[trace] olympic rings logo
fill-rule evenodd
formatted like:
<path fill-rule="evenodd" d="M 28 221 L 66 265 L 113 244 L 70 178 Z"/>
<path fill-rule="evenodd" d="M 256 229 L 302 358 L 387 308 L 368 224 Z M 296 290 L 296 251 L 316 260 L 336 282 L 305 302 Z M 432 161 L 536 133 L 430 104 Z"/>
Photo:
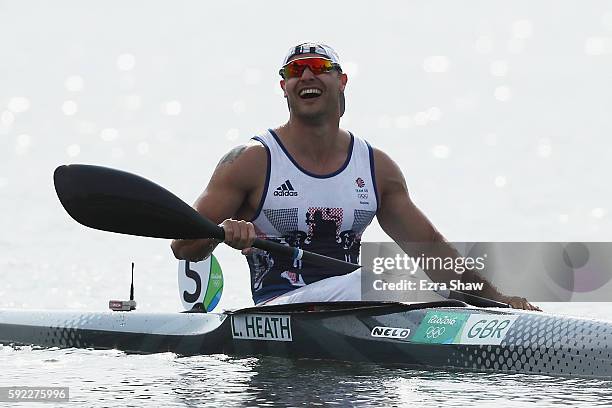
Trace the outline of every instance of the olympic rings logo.
<path fill-rule="evenodd" d="M 441 336 L 445 331 L 445 327 L 433 326 L 431 326 L 427 329 L 426 334 L 426 338 L 431 339 L 435 339 Z"/>

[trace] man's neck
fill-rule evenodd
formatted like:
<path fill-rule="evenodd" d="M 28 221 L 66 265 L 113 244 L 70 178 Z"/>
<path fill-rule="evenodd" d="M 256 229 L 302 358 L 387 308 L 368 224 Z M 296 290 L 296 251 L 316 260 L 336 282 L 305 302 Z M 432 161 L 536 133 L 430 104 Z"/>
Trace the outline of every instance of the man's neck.
<path fill-rule="evenodd" d="M 302 156 L 316 163 L 324 163 L 331 157 L 338 153 L 337 149 L 341 148 L 347 143 L 343 143 L 339 127 L 339 120 L 327 121 L 316 124 L 309 124 L 291 117 L 289 121 L 278 129 L 283 141 Z"/>

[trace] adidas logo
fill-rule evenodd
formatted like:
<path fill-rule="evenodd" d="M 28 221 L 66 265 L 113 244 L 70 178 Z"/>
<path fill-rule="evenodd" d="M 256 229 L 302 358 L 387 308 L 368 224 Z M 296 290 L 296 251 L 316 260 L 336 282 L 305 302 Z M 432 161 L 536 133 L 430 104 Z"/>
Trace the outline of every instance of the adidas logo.
<path fill-rule="evenodd" d="M 298 192 L 294 189 L 289 180 L 286 180 L 285 182 L 274 191 L 274 196 L 298 196 Z"/>

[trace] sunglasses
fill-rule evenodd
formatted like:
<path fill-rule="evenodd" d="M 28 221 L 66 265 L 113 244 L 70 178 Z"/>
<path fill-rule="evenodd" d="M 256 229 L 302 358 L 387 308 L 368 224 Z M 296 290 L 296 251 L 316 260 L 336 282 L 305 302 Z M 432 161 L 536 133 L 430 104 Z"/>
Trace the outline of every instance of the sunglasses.
<path fill-rule="evenodd" d="M 314 75 L 318 75 L 329 72 L 335 69 L 341 72 L 340 65 L 324 58 L 312 57 L 307 57 L 305 58 L 296 59 L 288 63 L 280 69 L 279 73 L 283 79 L 301 77 L 307 67 Z"/>

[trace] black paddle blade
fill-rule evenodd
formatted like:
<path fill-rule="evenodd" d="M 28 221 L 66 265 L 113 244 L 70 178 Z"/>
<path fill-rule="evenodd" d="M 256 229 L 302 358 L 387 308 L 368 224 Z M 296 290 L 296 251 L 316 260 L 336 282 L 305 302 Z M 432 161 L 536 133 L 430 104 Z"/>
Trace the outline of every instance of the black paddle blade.
<path fill-rule="evenodd" d="M 142 177 L 126 172 L 99 166 L 73 164 L 61 166 L 54 171 L 55 188 L 62 205 L 72 218 L 84 225 L 95 229 L 133 235 L 161 238 L 186 239 L 209 238 L 224 239 L 224 230 L 201 216 L 190 206 L 166 189 Z"/>

